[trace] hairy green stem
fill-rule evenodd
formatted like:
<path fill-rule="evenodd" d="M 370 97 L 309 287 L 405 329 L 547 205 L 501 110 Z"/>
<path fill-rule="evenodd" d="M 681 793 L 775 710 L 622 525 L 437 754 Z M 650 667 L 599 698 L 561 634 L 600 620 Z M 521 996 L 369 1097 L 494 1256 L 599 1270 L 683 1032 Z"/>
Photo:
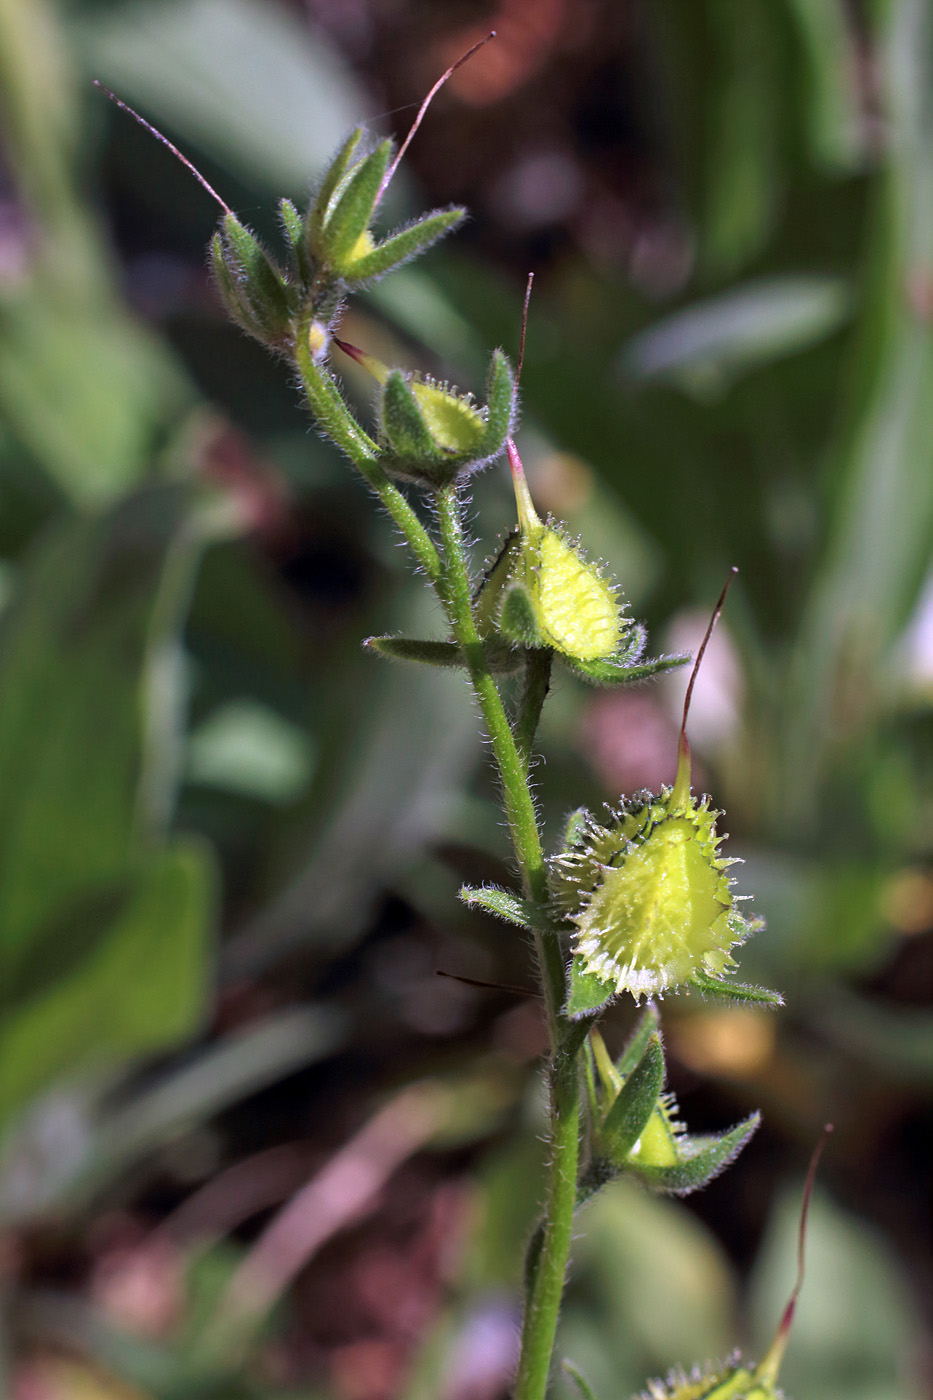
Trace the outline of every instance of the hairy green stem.
<path fill-rule="evenodd" d="M 431 582 L 437 587 L 441 577 L 441 561 L 433 541 L 405 496 L 387 476 L 379 463 L 377 445 L 356 422 L 343 400 L 330 373 L 316 362 L 309 352 L 306 327 L 298 331 L 295 348 L 295 360 L 308 401 L 321 427 L 336 445 L 340 447 L 380 499 Z"/>
<path fill-rule="evenodd" d="M 439 526 L 444 552 L 440 595 L 455 637 L 465 653 L 472 683 L 489 733 L 501 780 L 507 819 L 529 900 L 542 905 L 547 899 L 545 863 L 533 804 L 523 763 L 500 695 L 496 686 L 474 618 L 460 511 L 453 487 L 438 490 L 436 497 Z"/>
<path fill-rule="evenodd" d="M 549 690 L 553 653 L 549 648 L 535 648 L 527 652 L 525 680 L 520 712 L 515 727 L 516 744 L 527 770 L 530 761 L 533 744 L 544 702 Z"/>
<path fill-rule="evenodd" d="M 575 1056 L 561 1049 L 567 1026 L 561 1010 L 565 992 L 565 969 L 559 945 L 554 935 L 536 929 L 535 942 L 547 1016 L 550 1045 L 550 1153 L 547 1196 L 540 1247 L 528 1279 L 520 1358 L 514 1394 L 515 1400 L 544 1400 L 547 1386 L 570 1247 L 576 1194 L 579 1141 L 579 1099 Z M 502 786 L 505 810 L 528 898 L 541 906 L 547 901 L 546 871 L 534 806 L 528 782 L 527 758 L 547 688 L 549 664 L 536 666 L 529 678 L 517 742 L 486 658 L 474 617 L 460 510 L 453 488 L 437 492 L 437 511 L 443 550 L 443 576 L 438 590 L 455 636 L 467 658 L 471 680 L 490 736 Z"/>
<path fill-rule="evenodd" d="M 513 1392 L 514 1400 L 545 1400 L 572 1237 L 574 1209 L 576 1204 L 579 1145 L 579 1100 L 578 1077 L 575 1057 L 559 1052 L 552 1062 L 550 1091 L 551 1131 L 548 1189 L 543 1226 L 543 1239 L 529 1275 L 518 1368 Z"/>

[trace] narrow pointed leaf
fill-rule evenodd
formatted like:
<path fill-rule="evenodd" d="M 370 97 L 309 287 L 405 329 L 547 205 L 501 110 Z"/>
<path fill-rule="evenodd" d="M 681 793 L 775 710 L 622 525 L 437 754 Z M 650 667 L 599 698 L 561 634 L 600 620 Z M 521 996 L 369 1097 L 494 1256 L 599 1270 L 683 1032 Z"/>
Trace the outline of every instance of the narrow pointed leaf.
<path fill-rule="evenodd" d="M 385 436 L 393 450 L 401 458 L 412 458 L 416 462 L 424 458 L 432 458 L 440 455 L 426 424 L 417 400 L 407 379 L 400 370 L 391 370 L 385 384 L 381 405 L 382 424 Z"/>
<path fill-rule="evenodd" d="M 480 908 L 503 920 L 514 924 L 526 930 L 532 930 L 534 926 L 529 917 L 529 907 L 525 901 L 505 890 L 498 887 L 478 887 L 464 886 L 459 892 L 459 898 L 470 908 Z"/>
<path fill-rule="evenodd" d="M 695 991 L 705 998 L 739 1004 L 747 1004 L 768 1007 L 784 1006 L 784 999 L 780 993 L 766 988 L 719 978 L 701 972 L 694 975 L 687 985 L 691 991 Z"/>
<path fill-rule="evenodd" d="M 621 1166 L 640 1137 L 653 1113 L 663 1088 L 665 1068 L 663 1052 L 659 1036 L 653 1032 L 639 1062 L 626 1079 L 607 1115 L 600 1133 L 600 1154 Z"/>
<path fill-rule="evenodd" d="M 383 141 L 360 163 L 350 178 L 323 230 L 322 237 L 325 260 L 337 271 L 349 270 L 354 262 L 353 252 L 363 234 L 367 231 L 392 152 L 391 142 Z"/>
<path fill-rule="evenodd" d="M 585 970 L 580 959 L 575 957 L 571 960 L 568 997 L 564 1007 L 564 1014 L 575 1020 L 581 1017 L 590 1017 L 605 1007 L 617 994 L 614 984 L 606 982 L 595 974 Z"/>
<path fill-rule="evenodd" d="M 611 657 L 588 661 L 568 656 L 562 658 L 570 668 L 588 682 L 598 685 L 617 685 L 634 684 L 686 664 L 690 658 L 686 655 L 672 655 L 629 664 L 622 664 Z"/>
<path fill-rule="evenodd" d="M 386 239 L 369 252 L 355 261 L 348 273 L 353 281 L 382 276 L 412 258 L 419 255 L 441 238 L 458 226 L 466 216 L 466 210 L 461 207 L 453 207 L 427 215 Z"/>
<path fill-rule="evenodd" d="M 468 663 L 462 648 L 457 643 L 428 639 L 418 639 L 390 636 L 368 637 L 363 646 L 390 659 L 416 662 L 440 667 L 468 669 Z M 485 645 L 486 662 L 494 673 L 501 674 L 512 672 L 520 665 L 521 651 L 491 638 Z"/>
<path fill-rule="evenodd" d="M 562 926 L 551 922 L 545 910 L 499 887 L 493 886 L 474 887 L 465 885 L 459 892 L 459 898 L 469 907 L 482 909 L 505 921 L 527 930 L 537 929 L 546 932 L 555 932 Z"/>
<path fill-rule="evenodd" d="M 466 663 L 462 650 L 457 643 L 445 641 L 388 636 L 367 638 L 364 644 L 366 648 L 392 659 L 417 662 L 424 664 L 449 668 L 465 667 Z"/>
<path fill-rule="evenodd" d="M 648 1003 L 642 1012 L 633 1034 L 622 1055 L 616 1062 L 616 1069 L 624 1082 L 642 1059 L 652 1035 L 659 1034 L 660 1018 L 654 1003 Z"/>
<path fill-rule="evenodd" d="M 677 1144 L 681 1160 L 675 1165 L 663 1167 L 638 1166 L 637 1173 L 649 1185 L 658 1190 L 679 1195 L 685 1195 L 707 1184 L 724 1170 L 736 1157 L 754 1133 L 760 1123 L 760 1114 L 756 1112 L 730 1130 L 721 1134 L 681 1138 Z"/>

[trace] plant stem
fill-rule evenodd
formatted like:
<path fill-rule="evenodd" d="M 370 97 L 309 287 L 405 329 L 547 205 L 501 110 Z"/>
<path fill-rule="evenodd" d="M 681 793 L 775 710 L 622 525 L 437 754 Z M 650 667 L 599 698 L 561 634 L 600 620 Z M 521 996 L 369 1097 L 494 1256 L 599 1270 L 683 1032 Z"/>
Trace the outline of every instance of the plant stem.
<path fill-rule="evenodd" d="M 533 744 L 544 702 L 549 689 L 553 652 L 547 648 L 535 648 L 527 651 L 525 682 L 520 712 L 515 728 L 516 743 L 527 772 Z"/>
<path fill-rule="evenodd" d="M 340 447 L 380 499 L 431 582 L 437 587 L 441 577 L 441 561 L 433 541 L 405 496 L 386 475 L 378 461 L 378 447 L 356 422 L 345 404 L 331 375 L 313 359 L 307 344 L 307 326 L 300 328 L 296 337 L 295 360 L 309 404 L 322 428 L 335 444 Z"/>
<path fill-rule="evenodd" d="M 576 1204 L 579 1143 L 579 1096 L 576 1057 L 558 1052 L 551 1064 L 550 1102 L 552 1130 L 549 1144 L 550 1154 L 548 1189 L 544 1220 L 544 1236 L 539 1255 L 527 1285 L 528 1291 L 523 1322 L 519 1362 L 513 1395 L 515 1400 L 545 1400 L 571 1243 L 574 1209 Z"/>
<path fill-rule="evenodd" d="M 547 1016 L 550 1045 L 550 1113 L 551 1121 L 548 1189 L 541 1248 L 528 1282 L 520 1358 L 514 1394 L 515 1400 L 544 1400 L 569 1254 L 576 1197 L 579 1138 L 579 1097 L 575 1056 L 561 1049 L 567 1025 L 561 1011 L 565 992 L 565 969 L 559 945 L 553 934 L 535 930 L 535 945 Z M 490 736 L 502 786 L 505 810 L 529 901 L 542 906 L 547 902 L 546 871 L 533 801 L 528 782 L 527 759 L 547 688 L 550 659 L 529 673 L 517 742 L 493 677 L 475 623 L 460 510 L 453 488 L 445 488 L 437 492 L 436 500 L 443 551 L 443 574 L 438 590 L 455 637 L 467 657 L 471 680 Z"/>
<path fill-rule="evenodd" d="M 507 819 L 529 900 L 542 905 L 547 898 L 545 865 L 534 808 L 527 782 L 524 764 L 486 657 L 473 614 L 460 511 L 454 490 L 448 487 L 437 491 L 436 499 L 441 538 L 444 550 L 442 582 L 440 596 L 456 639 L 465 652 L 472 683 L 489 733 L 502 784 Z"/>

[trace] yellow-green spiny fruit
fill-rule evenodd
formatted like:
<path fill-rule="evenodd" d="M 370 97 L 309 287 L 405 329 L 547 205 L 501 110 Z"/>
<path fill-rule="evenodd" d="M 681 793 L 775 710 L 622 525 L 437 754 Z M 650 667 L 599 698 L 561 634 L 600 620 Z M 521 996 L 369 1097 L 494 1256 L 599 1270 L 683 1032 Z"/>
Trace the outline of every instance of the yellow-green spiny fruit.
<path fill-rule="evenodd" d="M 719 979 L 734 963 L 729 950 L 748 935 L 751 926 L 738 912 L 727 869 L 733 862 L 720 856 L 721 837 L 716 830 L 717 811 L 711 810 L 707 796 L 698 801 L 690 791 L 690 753 L 683 745 L 675 784 L 655 796 L 646 792 L 623 801 L 604 826 L 588 816 L 578 825 L 574 842 L 551 862 L 551 884 L 554 901 L 575 926 L 573 946 L 585 969 L 619 992 L 627 991 L 636 997 L 653 996 L 692 980 L 698 974 Z"/>
<path fill-rule="evenodd" d="M 506 444 L 512 472 L 519 521 L 518 530 L 509 537 L 478 599 L 478 621 L 530 646 L 549 647 L 566 656 L 590 662 L 614 655 L 629 624 L 614 584 L 568 540 L 554 524 L 542 521 L 536 512 L 514 442 L 509 438 Z"/>
<path fill-rule="evenodd" d="M 724 589 L 699 652 L 685 702 L 675 783 L 656 795 L 644 792 L 622 802 L 604 825 L 585 812 L 574 816 L 562 851 L 550 863 L 552 900 L 574 926 L 573 947 L 577 968 L 604 988 L 607 996 L 628 992 L 636 998 L 657 996 L 686 983 L 704 991 L 730 991 L 722 976 L 735 964 L 730 951 L 758 925 L 740 915 L 727 868 L 734 862 L 720 855 L 721 836 L 716 829 L 717 812 L 711 809 L 708 796 L 698 800 L 691 792 L 691 763 L 685 728 L 691 693 L 702 654 L 725 597 Z"/>

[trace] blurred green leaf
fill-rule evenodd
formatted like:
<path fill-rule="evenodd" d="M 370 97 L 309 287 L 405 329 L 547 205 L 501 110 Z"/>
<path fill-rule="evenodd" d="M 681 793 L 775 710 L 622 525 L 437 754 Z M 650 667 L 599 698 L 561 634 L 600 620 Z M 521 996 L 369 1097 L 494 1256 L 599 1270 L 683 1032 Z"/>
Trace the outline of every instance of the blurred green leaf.
<path fill-rule="evenodd" d="M 727 1262 L 704 1227 L 680 1204 L 651 1196 L 625 1180 L 606 1187 L 580 1215 L 581 1234 L 575 1246 L 575 1263 L 559 1328 L 558 1355 L 571 1355 L 598 1394 L 616 1397 L 640 1392 L 648 1376 L 662 1374 L 675 1365 L 689 1365 L 698 1358 L 728 1354 L 734 1342 L 732 1281 Z"/>
<path fill-rule="evenodd" d="M 858 88 L 858 37 L 854 16 L 836 0 L 786 0 L 796 24 L 807 70 L 807 126 L 814 159 L 834 172 L 846 172 L 858 167 L 866 157 L 866 116 L 861 106 Z"/>
<path fill-rule="evenodd" d="M 71 1075 L 85 1067 L 173 1045 L 193 1030 L 202 1016 L 209 989 L 207 981 L 214 896 L 213 867 L 202 845 L 177 842 L 147 863 L 125 908 L 103 930 L 92 953 L 52 986 L 7 1012 L 0 1027 L 0 1055 L 4 1068 L 0 1084 L 0 1121 L 5 1120 L 29 1098 L 58 1075 Z"/>
<path fill-rule="evenodd" d="M 307 786 L 313 772 L 314 756 L 310 736 L 266 706 L 247 699 L 228 702 L 212 713 L 192 734 L 189 742 L 187 772 L 189 780 L 206 786 L 238 792 L 272 803 L 286 803 L 297 798 Z"/>
<path fill-rule="evenodd" d="M 84 305 L 58 299 L 54 289 L 38 283 L 0 311 L 0 408 L 9 430 L 69 499 L 82 506 L 109 502 L 148 474 L 155 435 L 188 401 L 184 380 L 165 353 L 128 317 L 100 300 Z"/>
<path fill-rule="evenodd" d="M 624 371 L 637 379 L 669 379 L 688 392 L 704 395 L 724 391 L 736 377 L 814 344 L 837 331 L 850 314 L 850 296 L 845 282 L 835 277 L 796 274 L 757 280 L 681 310 L 637 335 L 625 346 L 619 363 Z"/>
<path fill-rule="evenodd" d="M 112 885 L 132 868 L 136 794 L 143 754 L 138 690 L 148 646 L 151 617 L 173 538 L 181 528 L 189 507 L 186 491 L 164 487 L 132 498 L 105 517 L 61 523 L 41 540 L 23 568 L 16 597 L 0 622 L 0 927 L 7 967 L 28 950 L 29 936 L 74 896 Z"/>
<path fill-rule="evenodd" d="M 701 251 L 702 261 L 717 271 L 734 271 L 749 261 L 764 245 L 772 229 L 779 184 L 778 126 L 780 101 L 781 41 L 779 9 L 769 0 L 707 0 L 706 9 L 709 16 L 716 72 L 707 87 L 709 114 Z"/>
<path fill-rule="evenodd" d="M 146 108 L 154 120 L 170 124 L 174 132 L 217 157 L 278 197 L 285 193 L 301 194 L 367 108 L 366 97 L 350 70 L 320 31 L 315 31 L 284 7 L 255 0 L 179 0 L 171 5 L 128 2 L 77 14 L 72 28 L 90 76 L 99 77 L 129 101 Z"/>
<path fill-rule="evenodd" d="M 806 1278 L 781 1374 L 782 1388 L 790 1395 L 818 1394 L 822 1400 L 883 1400 L 909 1393 L 908 1362 L 919 1334 L 920 1320 L 915 1314 L 890 1252 L 873 1228 L 837 1207 L 817 1189 L 810 1206 L 808 1221 Z M 752 1282 L 757 1354 L 762 1355 L 775 1331 L 795 1278 L 800 1206 L 800 1186 L 780 1198 L 773 1211 Z"/>
<path fill-rule="evenodd" d="M 928 570 L 933 529 L 933 435 L 929 430 L 929 407 L 933 394 L 933 329 L 923 308 L 929 285 L 926 272 L 933 257 L 933 66 L 930 7 L 924 0 L 900 0 L 883 9 L 876 35 L 891 128 L 889 166 L 878 186 L 869 252 L 871 273 L 850 369 L 846 416 L 831 450 L 831 513 L 827 538 L 807 604 L 785 697 L 784 805 L 788 818 L 809 830 L 817 813 L 811 800 L 814 779 L 824 774 L 831 755 L 852 763 L 857 772 L 867 752 L 857 741 L 879 709 L 894 641 L 906 624 Z"/>
<path fill-rule="evenodd" d="M 151 648 L 182 624 L 186 593 L 176 591 L 179 549 L 198 551 L 189 491 L 165 486 L 141 492 L 101 517 L 62 522 L 39 541 L 20 571 L 16 596 L 0 622 L 0 947 L 5 973 L 2 991 L 6 1013 L 2 1107 L 5 1115 L 65 1069 L 174 1042 L 195 1024 L 207 994 L 208 932 L 212 921 L 211 864 L 205 849 L 176 844 L 163 852 L 148 841 L 164 837 L 143 803 L 153 706 L 175 704 L 164 686 L 150 696 L 145 685 Z"/>

